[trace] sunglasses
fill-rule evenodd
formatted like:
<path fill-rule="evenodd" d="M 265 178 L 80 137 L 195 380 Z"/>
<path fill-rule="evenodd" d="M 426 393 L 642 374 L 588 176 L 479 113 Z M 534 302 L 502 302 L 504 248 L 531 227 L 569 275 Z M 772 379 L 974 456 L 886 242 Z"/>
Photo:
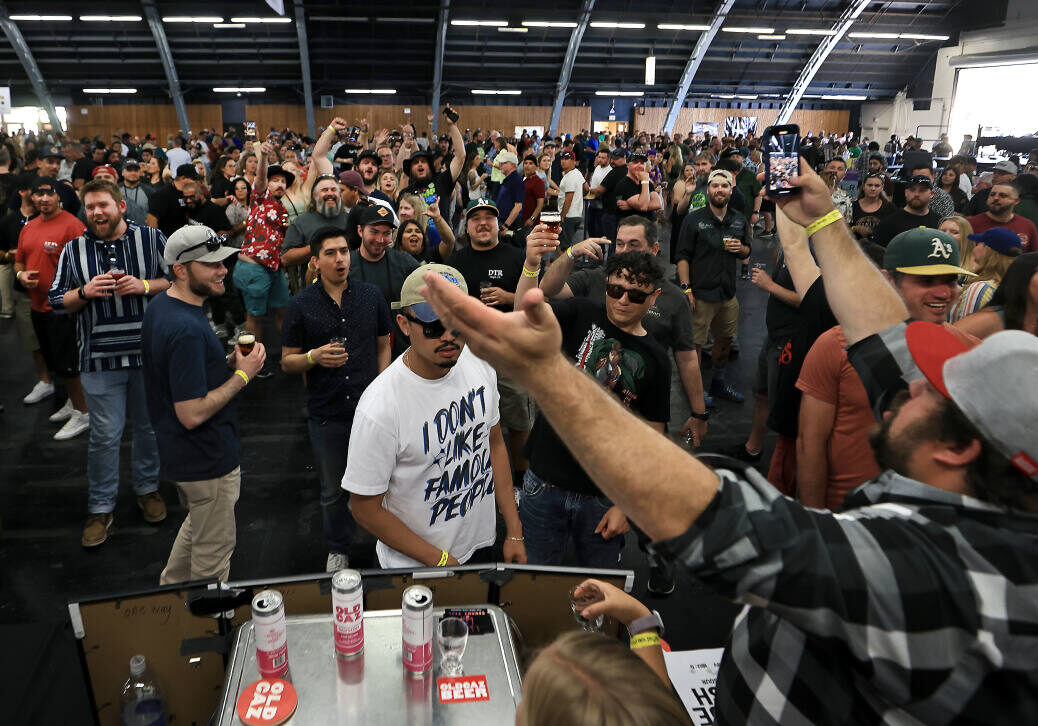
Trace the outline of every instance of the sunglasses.
<path fill-rule="evenodd" d="M 424 322 L 408 314 L 404 314 L 404 317 L 411 322 L 421 327 L 424 337 L 430 339 L 437 339 L 443 336 L 447 329 L 439 319 L 431 322 Z"/>
<path fill-rule="evenodd" d="M 656 291 L 647 292 L 633 288 L 626 287 L 619 284 L 611 283 L 606 285 L 606 292 L 609 297 L 619 300 L 626 293 L 630 302 L 637 305 L 643 304 L 649 296 Z"/>
<path fill-rule="evenodd" d="M 208 252 L 215 252 L 221 247 L 226 238 L 224 237 L 214 235 L 208 238 L 204 241 L 186 248 L 179 253 L 175 259 L 175 261 L 179 261 L 184 254 L 204 246 Z"/>

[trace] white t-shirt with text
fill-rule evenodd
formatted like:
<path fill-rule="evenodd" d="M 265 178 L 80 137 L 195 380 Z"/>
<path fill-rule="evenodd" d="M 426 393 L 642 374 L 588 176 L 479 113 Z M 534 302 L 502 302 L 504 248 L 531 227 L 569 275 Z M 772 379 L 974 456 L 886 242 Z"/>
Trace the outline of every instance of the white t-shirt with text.
<path fill-rule="evenodd" d="M 559 199 L 560 211 L 565 202 L 565 195 L 570 192 L 573 192 L 573 196 L 572 201 L 566 216 L 583 218 L 583 192 L 584 176 L 575 168 L 563 175 L 560 186 L 560 195 Z"/>

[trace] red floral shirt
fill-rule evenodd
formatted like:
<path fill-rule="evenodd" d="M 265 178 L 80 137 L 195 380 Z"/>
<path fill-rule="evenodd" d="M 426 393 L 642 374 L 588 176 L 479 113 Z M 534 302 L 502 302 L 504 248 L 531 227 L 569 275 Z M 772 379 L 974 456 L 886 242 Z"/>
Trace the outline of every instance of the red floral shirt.
<path fill-rule="evenodd" d="M 253 195 L 246 225 L 244 240 L 241 252 L 262 265 L 276 271 L 281 267 L 281 251 L 288 220 L 287 212 L 281 201 L 268 196 L 267 192 Z"/>

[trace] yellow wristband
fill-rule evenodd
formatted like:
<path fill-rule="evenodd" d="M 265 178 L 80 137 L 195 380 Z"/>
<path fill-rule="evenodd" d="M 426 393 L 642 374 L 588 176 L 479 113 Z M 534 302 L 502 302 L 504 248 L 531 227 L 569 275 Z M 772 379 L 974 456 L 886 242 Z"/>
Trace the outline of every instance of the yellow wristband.
<path fill-rule="evenodd" d="M 439 567 L 443 567 L 447 564 L 449 557 L 448 551 L 443 550 L 445 551 L 441 551 L 441 556 L 439 561 L 436 566 Z"/>
<path fill-rule="evenodd" d="M 150 286 L 148 280 L 144 279 L 146 280 L 142 280 L 142 283 L 144 287 L 144 291 L 145 295 L 151 294 L 150 293 Z"/>
<path fill-rule="evenodd" d="M 314 360 L 312 357 L 312 350 L 311 350 L 306 353 L 306 357 L 308 361 L 311 365 L 316 365 Z"/>
<path fill-rule="evenodd" d="M 807 235 L 811 236 L 821 229 L 833 223 L 843 219 L 842 215 L 838 210 L 834 209 L 825 215 L 812 223 L 805 228 Z"/>
<path fill-rule="evenodd" d="M 524 265 L 522 269 L 522 274 L 527 277 L 536 278 L 539 274 L 539 270 L 530 270 Z"/>
<path fill-rule="evenodd" d="M 630 649 L 634 650 L 639 648 L 655 646 L 661 646 L 661 641 L 660 637 L 657 633 L 649 632 L 644 632 L 631 637 L 630 640 Z"/>
<path fill-rule="evenodd" d="M 249 384 L 250 380 L 248 376 L 244 371 L 240 369 L 235 369 L 234 374 L 239 376 L 243 380 L 246 385 Z"/>

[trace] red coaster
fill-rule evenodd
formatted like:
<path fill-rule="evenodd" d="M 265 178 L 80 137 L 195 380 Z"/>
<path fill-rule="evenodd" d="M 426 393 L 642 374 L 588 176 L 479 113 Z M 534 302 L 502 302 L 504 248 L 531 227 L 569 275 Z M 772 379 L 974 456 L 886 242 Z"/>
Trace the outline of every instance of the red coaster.
<path fill-rule="evenodd" d="M 485 675 L 474 675 L 458 677 L 437 677 L 437 687 L 439 698 L 441 704 L 448 704 L 490 700 Z"/>
<path fill-rule="evenodd" d="M 239 717 L 244 724 L 252 725 L 276 726 L 285 722 L 291 717 L 296 709 L 298 701 L 297 694 L 292 684 L 282 679 L 260 679 L 246 687 L 237 699 L 236 710 Z"/>

